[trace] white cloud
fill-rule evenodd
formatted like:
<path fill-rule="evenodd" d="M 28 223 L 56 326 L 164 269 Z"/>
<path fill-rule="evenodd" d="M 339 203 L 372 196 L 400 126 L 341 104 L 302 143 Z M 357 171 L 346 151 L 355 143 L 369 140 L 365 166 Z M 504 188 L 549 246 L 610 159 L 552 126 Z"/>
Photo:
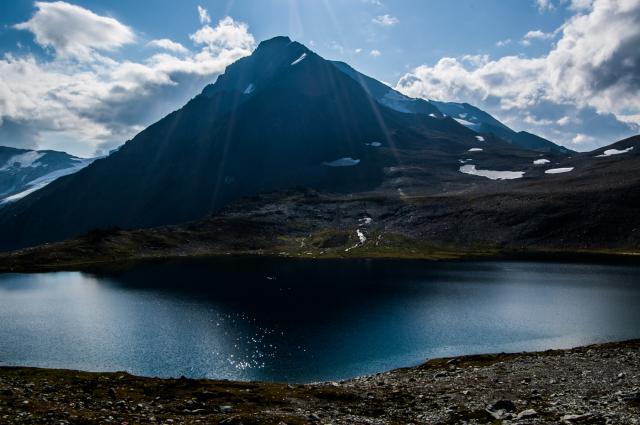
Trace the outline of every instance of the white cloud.
<path fill-rule="evenodd" d="M 374 49 L 369 52 L 369 55 L 373 57 L 377 57 L 381 56 L 382 53 L 378 50 L 376 49 Z"/>
<path fill-rule="evenodd" d="M 211 23 L 211 19 L 208 13 L 207 9 L 203 8 L 202 6 L 198 5 L 197 8 L 199 16 L 200 22 L 202 24 L 209 24 Z"/>
<path fill-rule="evenodd" d="M 235 21 L 230 17 L 226 17 L 219 21 L 216 27 L 212 27 L 206 24 L 189 37 L 194 43 L 204 45 L 212 52 L 218 52 L 224 50 L 245 50 L 252 49 L 255 45 L 255 39 L 248 31 L 248 26 L 244 23 Z"/>
<path fill-rule="evenodd" d="M 57 56 L 85 60 L 93 59 L 96 50 L 105 51 L 111 51 L 134 41 L 134 33 L 129 27 L 110 17 L 100 16 L 84 8 L 60 1 L 55 2 L 35 2 L 37 10 L 31 20 L 15 25 L 16 29 L 29 31 L 33 33 L 38 44 L 44 47 L 53 49 Z"/>
<path fill-rule="evenodd" d="M 192 40 L 201 47 L 190 53 L 184 46 L 167 39 L 154 40 L 147 44 L 166 50 L 138 62 L 113 60 L 93 50 L 112 50 L 125 43 L 123 38 L 107 36 L 108 42 L 85 36 L 83 45 L 58 39 L 49 43 L 54 49 L 53 59 L 40 60 L 29 54 L 18 56 L 8 54 L 0 59 L 0 133 L 4 130 L 4 123 L 9 123 L 15 128 L 32 129 L 31 142 L 25 139 L 24 144 L 37 143 L 40 148 L 67 149 L 76 154 L 89 156 L 96 148 L 122 143 L 147 125 L 163 116 L 169 110 L 179 107 L 224 70 L 226 66 L 251 53 L 256 43 L 245 24 L 226 17 L 213 28 L 207 24 L 191 35 Z M 125 28 L 118 21 L 96 15 L 90 11 L 74 6 L 56 4 L 56 10 L 74 10 L 73 14 L 67 15 L 73 24 L 79 16 L 91 16 L 101 29 L 105 18 L 110 24 L 110 28 Z M 41 13 L 43 9 L 41 5 L 35 16 L 19 29 L 32 30 L 36 36 L 51 25 Z M 71 24 L 66 26 L 64 19 L 57 15 L 52 19 L 63 28 L 72 28 L 71 33 L 80 31 Z M 96 32 L 85 28 L 87 35 Z M 74 60 L 84 58 L 92 60 Z M 53 37 L 50 30 L 48 36 Z"/>
<path fill-rule="evenodd" d="M 496 44 L 497 47 L 503 47 L 508 45 L 511 44 L 512 40 L 510 39 L 505 39 L 503 40 L 499 40 Z"/>
<path fill-rule="evenodd" d="M 620 113 L 627 109 L 640 110 L 640 48 L 640 2 L 633 0 L 599 0 L 593 3 L 593 9 L 586 13 L 580 13 L 571 18 L 562 28 L 562 37 L 546 59 L 549 82 L 554 89 L 550 96 L 558 101 L 571 100 L 581 105 L 591 105 L 601 111 L 609 111 Z"/>
<path fill-rule="evenodd" d="M 531 41 L 534 40 L 548 40 L 554 37 L 554 33 L 546 33 L 540 30 L 531 30 L 526 33 L 523 38 L 521 42 L 521 44 L 526 45 L 530 45 Z"/>
<path fill-rule="evenodd" d="M 549 0 L 536 0 L 535 2 L 538 9 L 540 13 L 552 10 L 555 8 L 554 4 Z"/>
<path fill-rule="evenodd" d="M 554 121 L 547 119 L 542 119 L 530 114 L 525 114 L 524 118 L 524 122 L 528 124 L 531 124 L 537 126 L 544 126 L 553 124 Z"/>
<path fill-rule="evenodd" d="M 591 137 L 587 135 L 580 133 L 579 133 L 575 135 L 576 136 L 572 139 L 572 143 L 577 145 L 594 142 L 594 138 Z"/>
<path fill-rule="evenodd" d="M 490 59 L 488 55 L 464 55 L 461 59 L 463 63 L 464 62 L 476 67 L 481 66 L 487 64 L 490 60 Z"/>
<path fill-rule="evenodd" d="M 388 14 L 384 14 L 384 15 L 377 16 L 371 20 L 374 23 L 383 26 L 393 26 L 399 23 L 399 19 Z"/>
<path fill-rule="evenodd" d="M 640 122 L 624 123 L 624 118 L 640 115 L 640 37 L 640 3 L 636 0 L 595 0 L 592 9 L 574 14 L 558 31 L 559 39 L 547 54 L 539 57 L 504 56 L 497 59 L 473 63 L 463 58 L 442 58 L 433 66 L 421 65 L 402 77 L 397 85 L 398 89 L 411 96 L 475 103 L 488 109 L 509 124 L 532 131 L 537 131 L 556 141 L 571 145 L 576 134 L 574 125 L 537 126 L 528 118 L 532 110 L 545 119 L 556 121 L 567 115 L 596 115 L 610 123 L 609 130 L 612 138 L 640 131 Z M 600 137 L 592 143 L 604 143 L 613 141 Z M 598 130 L 590 126 L 590 131 Z"/>
<path fill-rule="evenodd" d="M 542 59 L 525 59 L 514 56 L 506 56 L 497 61 L 490 61 L 485 63 L 460 60 L 456 58 L 442 58 L 433 67 L 422 65 L 400 79 L 398 86 L 402 91 L 411 95 L 446 100 L 456 100 L 480 103 L 490 95 L 500 98 L 504 108 L 525 108 L 535 101 L 535 97 L 538 93 L 537 88 L 537 76 L 543 69 L 544 64 Z M 469 63 L 467 67 L 464 62 Z"/>
<path fill-rule="evenodd" d="M 189 51 L 182 44 L 173 41 L 169 39 L 164 38 L 162 39 L 158 39 L 150 41 L 147 45 L 151 47 L 154 47 L 173 52 L 178 53 L 186 53 Z"/>
<path fill-rule="evenodd" d="M 640 123 L 640 113 L 635 113 L 637 114 L 620 114 L 617 116 L 620 121 L 631 124 L 636 123 Z"/>
<path fill-rule="evenodd" d="M 569 7 L 570 10 L 577 11 L 582 11 L 591 9 L 593 6 L 593 0 L 571 0 Z"/>

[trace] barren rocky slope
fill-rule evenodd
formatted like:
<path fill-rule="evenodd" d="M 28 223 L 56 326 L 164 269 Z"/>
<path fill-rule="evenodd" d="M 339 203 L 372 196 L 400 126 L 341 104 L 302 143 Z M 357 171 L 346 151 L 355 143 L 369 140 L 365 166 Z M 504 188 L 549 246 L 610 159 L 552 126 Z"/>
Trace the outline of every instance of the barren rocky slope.
<path fill-rule="evenodd" d="M 441 259 L 488 257 L 557 256 L 614 255 L 637 256 L 640 250 L 640 176 L 636 171 L 640 165 L 640 136 L 617 143 L 610 148 L 621 150 L 633 147 L 637 150 L 609 157 L 598 157 L 598 151 L 565 159 L 560 165 L 574 171 L 558 174 L 543 174 L 516 180 L 492 182 L 482 178 L 463 185 L 453 183 L 443 191 L 410 182 L 425 181 L 419 175 L 430 170 L 417 167 L 387 170 L 388 185 L 376 191 L 347 194 L 324 193 L 306 189 L 278 192 L 243 199 L 204 219 L 179 225 L 137 230 L 105 229 L 93 231 L 80 238 L 0 255 L 0 271 L 26 271 L 38 269 L 73 268 L 99 263 L 162 257 L 193 255 L 227 255 L 242 254 L 324 258 L 373 257 Z M 401 181 L 403 190 L 393 187 Z"/>

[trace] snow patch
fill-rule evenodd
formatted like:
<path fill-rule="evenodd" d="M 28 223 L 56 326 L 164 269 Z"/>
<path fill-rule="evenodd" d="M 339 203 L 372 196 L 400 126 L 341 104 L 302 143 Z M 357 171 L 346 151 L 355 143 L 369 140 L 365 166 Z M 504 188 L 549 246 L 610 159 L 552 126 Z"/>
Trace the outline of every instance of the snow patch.
<path fill-rule="evenodd" d="M 356 231 L 356 235 L 359 241 L 354 245 L 345 249 L 345 253 L 353 249 L 361 246 L 365 243 L 367 239 L 364 233 L 361 229 L 361 227 L 369 225 L 373 221 L 371 217 L 367 216 L 359 219 L 359 225 Z"/>
<path fill-rule="evenodd" d="M 44 154 L 36 151 L 30 151 L 10 157 L 3 167 L 0 168 L 0 171 L 6 170 L 15 166 L 15 164 L 18 164 L 17 167 L 22 168 L 33 167 L 37 167 L 42 164 L 36 162 L 45 155 Z"/>
<path fill-rule="evenodd" d="M 95 159 L 79 159 L 79 161 L 71 167 L 54 171 L 31 181 L 27 184 L 28 188 L 22 192 L 7 197 L 0 202 L 2 204 L 12 202 L 20 199 L 40 189 L 59 178 L 76 172 L 92 163 Z"/>
<path fill-rule="evenodd" d="M 458 118 L 454 118 L 457 122 L 465 126 L 470 127 L 475 126 L 475 124 L 466 120 Z"/>
<path fill-rule="evenodd" d="M 486 170 L 482 170 L 476 169 L 476 165 L 465 165 L 460 167 L 459 171 L 465 174 L 474 175 L 488 178 L 492 180 L 506 180 L 522 178 L 525 172 L 523 171 L 504 171 Z"/>
<path fill-rule="evenodd" d="M 12 202 L 20 199 L 39 189 L 40 187 L 36 186 L 28 189 L 24 191 L 7 197 L 0 201 L 0 205 L 3 204 Z"/>
<path fill-rule="evenodd" d="M 573 168 L 575 167 L 566 167 L 562 168 L 557 168 L 545 170 L 545 173 L 548 174 L 557 174 L 569 172 L 575 169 Z"/>
<path fill-rule="evenodd" d="M 468 119 L 464 119 L 452 117 L 452 118 L 460 124 L 477 132 L 480 128 L 480 124 L 468 120 L 475 119 L 477 118 L 473 117 L 469 117 Z"/>
<path fill-rule="evenodd" d="M 475 136 L 478 141 L 484 142 L 485 140 L 486 139 L 482 136 L 476 135 L 478 136 Z"/>
<path fill-rule="evenodd" d="M 599 155 L 596 156 L 598 157 L 607 157 L 609 156 L 623 154 L 629 152 L 634 149 L 632 148 L 634 147 L 630 147 L 622 150 L 614 149 L 605 150 L 603 154 Z"/>
<path fill-rule="evenodd" d="M 329 162 L 324 162 L 323 164 L 327 166 L 333 167 L 337 167 L 354 166 L 360 163 L 360 159 L 354 159 L 350 157 L 345 157 Z"/>
<path fill-rule="evenodd" d="M 472 148 L 467 151 L 469 152 L 479 152 L 484 150 L 481 148 Z"/>
<path fill-rule="evenodd" d="M 255 87 L 253 83 L 250 83 L 246 88 L 243 93 L 246 94 L 251 94 L 255 89 Z"/>
<path fill-rule="evenodd" d="M 536 159 L 538 160 L 534 160 L 533 163 L 535 165 L 543 165 L 551 162 L 547 159 Z"/>
<path fill-rule="evenodd" d="M 292 66 L 296 65 L 305 59 L 307 55 L 306 52 L 301 55 L 301 56 L 291 63 L 291 67 Z"/>
<path fill-rule="evenodd" d="M 428 115 L 433 118 L 437 118 L 437 116 L 435 114 L 431 113 Z"/>
<path fill-rule="evenodd" d="M 367 239 L 364 233 L 359 227 L 357 230 L 356 228 L 356 235 L 358 239 L 358 242 L 354 245 L 345 249 L 345 252 L 348 252 L 353 249 L 361 246 L 365 243 Z"/>
<path fill-rule="evenodd" d="M 365 226 L 371 224 L 372 220 L 373 222 L 372 218 L 367 216 L 368 217 L 364 217 L 360 219 L 359 218 L 360 226 Z"/>

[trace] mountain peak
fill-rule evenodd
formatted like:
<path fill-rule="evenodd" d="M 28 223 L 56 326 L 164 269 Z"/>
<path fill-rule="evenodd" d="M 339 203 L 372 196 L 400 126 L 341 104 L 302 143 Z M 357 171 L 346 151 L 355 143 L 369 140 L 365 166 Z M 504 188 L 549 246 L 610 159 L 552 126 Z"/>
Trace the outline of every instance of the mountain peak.
<path fill-rule="evenodd" d="M 219 76 L 216 82 L 204 88 L 201 94 L 208 97 L 220 92 L 238 92 L 244 94 L 249 94 L 265 85 L 265 81 L 270 80 L 281 73 L 290 66 L 298 63 L 314 55 L 307 47 L 300 43 L 293 41 L 288 36 L 278 36 L 261 42 L 251 55 L 247 56 L 228 66 L 223 75 Z"/>
<path fill-rule="evenodd" d="M 262 49 L 269 48 L 273 46 L 280 46 L 287 45 L 292 42 L 290 38 L 287 36 L 277 36 L 270 39 L 264 40 L 260 42 L 257 48 L 258 49 Z"/>
<path fill-rule="evenodd" d="M 277 36 L 270 39 L 260 42 L 258 46 L 252 54 L 251 56 L 268 57 L 272 59 L 287 57 L 294 54 L 299 54 L 311 51 L 299 42 L 293 41 L 287 36 Z"/>

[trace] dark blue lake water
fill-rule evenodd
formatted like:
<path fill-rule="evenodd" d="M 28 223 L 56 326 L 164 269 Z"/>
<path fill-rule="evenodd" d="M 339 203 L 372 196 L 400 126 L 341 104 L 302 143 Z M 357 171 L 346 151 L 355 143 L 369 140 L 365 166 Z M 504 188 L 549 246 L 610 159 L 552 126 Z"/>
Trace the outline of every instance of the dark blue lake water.
<path fill-rule="evenodd" d="M 123 271 L 104 273 L 63 272 L 40 274 L 0 274 L 0 365 L 21 365 L 101 371 L 125 370 L 135 374 L 155 376 L 178 376 L 256 380 L 314 381 L 344 378 L 417 364 L 434 357 L 489 352 L 532 350 L 567 347 L 596 342 L 640 337 L 640 266 L 496 262 L 466 263 L 438 263 L 399 261 L 309 261 L 250 259 L 199 260 L 143 264 Z"/>

